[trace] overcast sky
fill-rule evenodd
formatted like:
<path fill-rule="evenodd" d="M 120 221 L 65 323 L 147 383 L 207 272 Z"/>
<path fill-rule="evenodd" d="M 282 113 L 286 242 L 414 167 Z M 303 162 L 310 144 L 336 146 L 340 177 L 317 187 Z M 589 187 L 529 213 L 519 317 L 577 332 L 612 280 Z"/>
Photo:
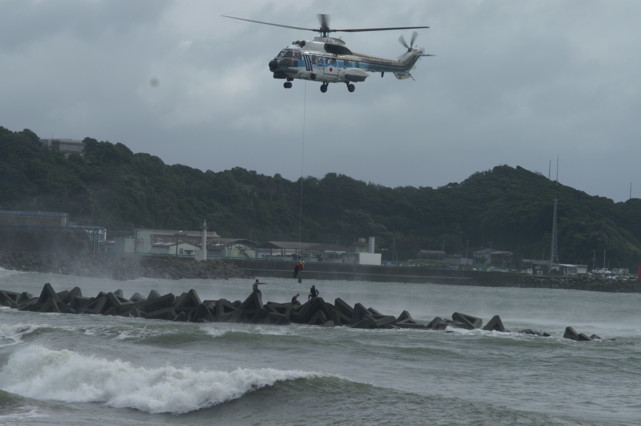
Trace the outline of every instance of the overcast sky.
<path fill-rule="evenodd" d="M 556 179 L 566 185 L 620 202 L 641 195 L 641 2 L 636 0 L 405 0 L 401 2 L 365 0 L 266 0 L 0 0 L 0 125 L 16 132 L 28 127 L 42 137 L 82 139 L 88 137 L 127 145 L 132 151 L 154 154 L 166 162 L 219 172 L 237 166 L 271 176 L 277 173 L 290 180 L 333 172 L 385 186 L 439 187 L 502 164 L 521 167 Z M 350 94 L 343 84 L 331 84 L 327 93 L 321 94 L 318 83 L 297 80 L 289 91 L 268 71 L 268 62 L 292 40 L 311 39 L 316 33 L 261 25 L 222 18 L 222 14 L 305 27 L 318 27 L 317 13 L 329 13 L 334 28 L 428 25 L 431 29 L 420 30 L 417 44 L 436 56 L 421 59 L 413 73 L 415 80 L 397 80 L 391 75 L 373 74 Z M 353 51 L 396 59 L 404 50 L 397 40 L 402 33 L 409 40 L 410 30 L 369 33 L 338 33 Z"/>

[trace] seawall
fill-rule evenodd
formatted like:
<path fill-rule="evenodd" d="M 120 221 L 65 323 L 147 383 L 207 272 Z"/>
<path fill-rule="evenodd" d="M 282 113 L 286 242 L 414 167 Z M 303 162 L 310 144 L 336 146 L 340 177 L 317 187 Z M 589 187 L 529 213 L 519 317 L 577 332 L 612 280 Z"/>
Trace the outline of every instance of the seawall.
<path fill-rule="evenodd" d="M 262 302 L 262 293 L 256 289 L 243 301 L 231 301 L 224 299 L 202 301 L 194 289 L 177 296 L 172 293 L 161 295 L 153 289 L 146 298 L 136 292 L 130 299 L 124 298 L 122 290 L 106 293 L 101 291 L 96 297 L 84 297 L 79 287 L 57 293 L 50 284 L 46 282 L 38 298 L 25 292 L 0 291 L 0 305 L 31 312 L 105 315 L 188 322 L 232 322 L 277 325 L 287 325 L 293 323 L 330 327 L 339 326 L 363 329 L 395 329 L 446 330 L 450 328 L 477 329 L 499 332 L 507 332 L 500 317 L 496 315 L 484 326 L 481 318 L 458 312 L 452 313 L 452 319 L 436 317 L 428 324 L 417 323 L 408 311 L 403 311 L 398 317 L 384 314 L 373 308 L 367 308 L 359 302 L 352 306 L 338 297 L 333 304 L 326 302 L 320 297 L 313 297 L 303 304 L 294 300 L 290 303 Z M 599 336 L 578 333 L 571 327 L 566 327 L 564 338 L 580 341 L 602 340 Z M 517 332 L 547 337 L 551 334 L 525 329 Z"/>
<path fill-rule="evenodd" d="M 601 279 L 577 276 L 573 277 L 553 276 L 535 276 L 510 272 L 463 270 L 445 270 L 416 266 L 355 265 L 348 264 L 307 262 L 302 273 L 303 279 L 338 280 L 359 280 L 385 282 L 394 282 L 502 287 L 544 288 L 636 293 L 641 292 L 641 281 Z M 236 259 L 227 261 L 249 276 L 293 278 L 294 262 Z"/>
<path fill-rule="evenodd" d="M 26 271 L 47 272 L 84 276 L 107 277 L 123 280 L 134 279 L 140 277 L 175 279 L 188 278 L 213 279 L 263 277 L 293 278 L 294 262 L 239 259 L 209 260 L 205 262 L 198 262 L 190 258 L 160 256 L 118 257 L 107 255 L 92 257 L 61 258 L 31 253 L 0 253 L 0 266 L 9 269 Z M 307 262 L 302 274 L 302 279 L 335 280 L 358 280 L 382 282 L 395 282 L 496 287 L 544 288 L 612 292 L 641 293 L 641 281 L 594 279 L 582 277 L 534 276 L 506 272 L 462 270 L 443 270 L 424 267 L 338 264 L 328 263 Z"/>

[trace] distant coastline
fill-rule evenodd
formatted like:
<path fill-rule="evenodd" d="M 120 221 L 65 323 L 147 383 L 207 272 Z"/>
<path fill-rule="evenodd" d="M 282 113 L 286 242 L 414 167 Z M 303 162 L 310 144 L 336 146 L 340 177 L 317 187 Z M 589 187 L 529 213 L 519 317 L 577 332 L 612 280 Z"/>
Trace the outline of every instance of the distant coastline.
<path fill-rule="evenodd" d="M 597 278 L 585 276 L 536 276 L 511 272 L 439 269 L 416 266 L 379 266 L 324 263 L 316 263 L 308 262 L 302 274 L 305 279 L 348 280 L 357 280 L 387 282 L 395 282 L 500 287 L 544 288 L 610 292 L 616 292 L 637 293 L 641 292 L 641 280 L 617 280 Z M 269 276 L 285 278 L 292 278 L 293 263 L 255 260 L 228 260 L 247 275 L 252 276 Z"/>
<path fill-rule="evenodd" d="M 203 279 L 219 279 L 264 277 L 293 278 L 294 262 L 229 259 L 198 262 L 190 258 L 177 258 L 164 256 L 122 257 L 105 256 L 64 259 L 30 253 L 0 253 L 0 267 L 13 270 L 109 278 L 127 280 L 143 277 L 170 279 L 192 278 Z M 436 269 L 427 267 L 358 265 L 308 262 L 302 274 L 303 279 L 391 282 L 500 287 L 542 288 L 610 292 L 641 293 L 641 281 L 604 279 L 584 276 L 537 276 L 508 272 Z"/>

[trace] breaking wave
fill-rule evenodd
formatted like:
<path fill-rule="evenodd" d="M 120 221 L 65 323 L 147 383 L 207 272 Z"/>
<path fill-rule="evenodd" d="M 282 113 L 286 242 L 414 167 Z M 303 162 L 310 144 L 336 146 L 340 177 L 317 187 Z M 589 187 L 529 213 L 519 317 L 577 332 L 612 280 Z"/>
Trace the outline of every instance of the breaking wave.
<path fill-rule="evenodd" d="M 0 324 L 0 348 L 14 345 L 19 344 L 22 340 L 23 336 L 27 335 L 34 332 L 38 328 L 34 325 L 22 324 L 15 324 L 11 325 L 5 324 Z"/>
<path fill-rule="evenodd" d="M 241 397 L 250 392 L 273 385 L 278 382 L 319 377 L 318 373 L 299 371 L 285 371 L 268 368 L 250 369 L 239 368 L 232 371 L 219 371 L 215 370 L 195 371 L 187 367 L 179 368 L 168 366 L 157 368 L 138 367 L 120 360 L 111 360 L 68 350 L 51 350 L 38 345 L 31 345 L 13 353 L 0 371 L 3 390 L 34 399 L 70 402 L 96 402 L 119 408 L 131 408 L 150 413 L 166 413 L 181 414 L 208 408 Z"/>

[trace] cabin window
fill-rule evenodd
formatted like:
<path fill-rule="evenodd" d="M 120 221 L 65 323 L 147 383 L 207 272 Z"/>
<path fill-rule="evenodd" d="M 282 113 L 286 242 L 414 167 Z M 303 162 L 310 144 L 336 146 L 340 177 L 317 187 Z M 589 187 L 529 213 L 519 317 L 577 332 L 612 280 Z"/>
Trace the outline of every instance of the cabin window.
<path fill-rule="evenodd" d="M 334 58 L 328 58 L 327 61 L 327 65 L 330 66 L 335 66 L 336 64 L 336 59 Z"/>
<path fill-rule="evenodd" d="M 329 53 L 340 55 L 351 55 L 352 53 L 347 47 L 335 44 L 326 43 L 324 46 L 325 51 Z"/>
<path fill-rule="evenodd" d="M 360 68 L 360 62 L 358 61 L 354 61 L 354 64 L 355 68 Z"/>
<path fill-rule="evenodd" d="M 345 67 L 351 67 L 352 65 L 352 61 L 348 60 L 344 60 L 343 62 Z"/>

